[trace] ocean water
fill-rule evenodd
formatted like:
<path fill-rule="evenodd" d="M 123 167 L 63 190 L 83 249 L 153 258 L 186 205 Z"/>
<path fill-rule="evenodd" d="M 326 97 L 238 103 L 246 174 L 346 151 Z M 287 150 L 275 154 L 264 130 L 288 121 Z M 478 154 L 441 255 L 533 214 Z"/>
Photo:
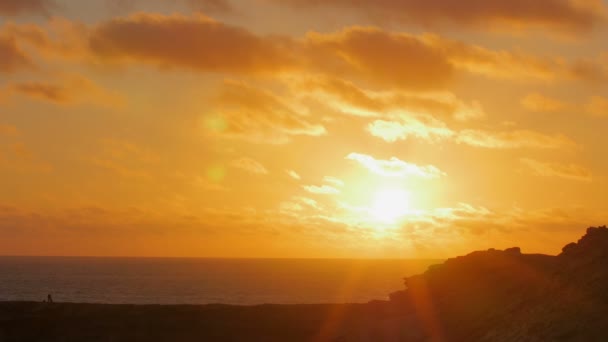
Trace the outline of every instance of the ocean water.
<path fill-rule="evenodd" d="M 433 260 L 361 260 L 287 259 L 174 259 L 152 258 L 88 258 L 54 257 L 0 257 L 0 301 L 42 301 L 51 293 L 55 302 L 74 302 L 128 304 L 199 304 L 218 303 L 244 305 L 263 304 L 356 303 L 387 299 L 389 293 L 403 288 L 403 277 L 423 272 L 430 265 L 439 263 Z"/>

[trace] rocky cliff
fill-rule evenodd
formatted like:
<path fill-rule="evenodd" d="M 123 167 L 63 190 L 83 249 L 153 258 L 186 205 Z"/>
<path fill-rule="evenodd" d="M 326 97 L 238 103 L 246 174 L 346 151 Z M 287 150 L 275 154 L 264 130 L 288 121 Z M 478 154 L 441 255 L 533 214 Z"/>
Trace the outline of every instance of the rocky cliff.
<path fill-rule="evenodd" d="M 586 234 L 577 242 L 565 246 L 562 253 L 557 256 L 522 254 L 518 247 L 503 251 L 489 250 L 447 260 L 444 264 L 432 267 L 426 273 L 405 279 L 406 290 L 391 294 L 391 302 L 403 316 L 402 327 L 393 334 L 396 341 L 608 341 L 608 229 L 604 227 L 588 228 Z M 405 331 L 409 331 L 409 337 L 405 337 Z"/>

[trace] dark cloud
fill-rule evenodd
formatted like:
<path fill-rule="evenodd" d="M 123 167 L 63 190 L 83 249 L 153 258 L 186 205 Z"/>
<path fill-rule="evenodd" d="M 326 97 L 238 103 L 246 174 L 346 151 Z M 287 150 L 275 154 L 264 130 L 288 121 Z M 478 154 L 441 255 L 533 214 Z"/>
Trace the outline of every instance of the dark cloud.
<path fill-rule="evenodd" d="M 333 8 L 344 10 L 351 10 L 378 20 L 421 24 L 427 26 L 449 24 L 458 26 L 490 28 L 496 25 L 511 27 L 548 27 L 580 32 L 588 30 L 604 21 L 605 5 L 599 0 L 495 0 L 491 1 L 479 0 L 376 0 L 372 1 L 350 0 L 272 0 L 277 3 L 290 5 L 301 9 L 314 7 Z"/>
<path fill-rule="evenodd" d="M 33 67 L 32 63 L 28 56 L 17 46 L 15 38 L 8 38 L 0 36 L 0 72 L 5 73 L 13 72 L 20 69 L 25 69 Z"/>
<path fill-rule="evenodd" d="M 326 128 L 322 125 L 313 123 L 307 115 L 301 113 L 286 101 L 270 92 L 237 82 L 225 82 L 215 102 L 215 112 L 220 113 L 219 124 L 207 124 L 208 128 L 223 135 L 241 138 L 255 142 L 272 143 L 279 144 L 288 142 L 291 136 L 299 135 L 318 136 L 326 134 Z"/>
<path fill-rule="evenodd" d="M 37 15 L 49 15 L 52 8 L 56 6 L 54 0 L 0 0 L 0 16 L 13 16 L 34 14 Z"/>
<path fill-rule="evenodd" d="M 220 23 L 202 15 L 188 16 L 175 15 L 167 16 L 141 13 L 125 18 L 119 18 L 105 22 L 93 29 L 90 38 L 90 49 L 100 58 L 111 60 L 134 60 L 152 63 L 165 68 L 186 68 L 212 72 L 251 73 L 278 71 L 290 65 L 289 54 L 284 45 L 288 40 L 277 37 L 261 38 L 244 29 Z"/>
<path fill-rule="evenodd" d="M 443 87 L 451 78 L 453 69 L 446 55 L 438 48 L 429 44 L 418 37 L 406 34 L 389 32 L 376 28 L 351 27 L 337 33 L 329 34 L 312 33 L 307 36 L 304 45 L 306 54 L 313 69 L 318 69 L 324 73 L 342 77 L 357 78 L 362 81 L 384 86 L 396 86 L 402 88 L 429 89 Z"/>

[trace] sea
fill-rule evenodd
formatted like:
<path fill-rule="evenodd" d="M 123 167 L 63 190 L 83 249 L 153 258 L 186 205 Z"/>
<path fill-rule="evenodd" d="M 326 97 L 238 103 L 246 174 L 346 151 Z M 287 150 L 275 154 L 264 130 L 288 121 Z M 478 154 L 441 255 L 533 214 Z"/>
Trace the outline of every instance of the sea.
<path fill-rule="evenodd" d="M 0 301 L 44 301 L 50 293 L 55 302 L 126 304 L 207 304 L 216 303 L 236 305 L 276 304 L 355 303 L 363 303 L 375 300 L 386 300 L 391 292 L 403 289 L 403 277 L 424 272 L 431 265 L 441 262 L 437 260 L 284 259 L 205 259 L 55 257 L 0 257 Z"/>

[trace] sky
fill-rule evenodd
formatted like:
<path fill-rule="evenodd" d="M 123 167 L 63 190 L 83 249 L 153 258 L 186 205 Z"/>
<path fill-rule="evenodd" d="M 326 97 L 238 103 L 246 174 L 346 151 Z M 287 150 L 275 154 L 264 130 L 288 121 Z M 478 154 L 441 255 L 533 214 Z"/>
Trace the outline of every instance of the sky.
<path fill-rule="evenodd" d="M 458 0 L 382 0 L 370 1 L 344 0 L 0 0 L 0 255 L 32 255 L 299 258 L 448 258 L 475 250 L 519 246 L 526 252 L 555 254 L 582 235 L 587 227 L 608 224 L 606 136 L 608 129 L 608 3 L 600 0 Z"/>

